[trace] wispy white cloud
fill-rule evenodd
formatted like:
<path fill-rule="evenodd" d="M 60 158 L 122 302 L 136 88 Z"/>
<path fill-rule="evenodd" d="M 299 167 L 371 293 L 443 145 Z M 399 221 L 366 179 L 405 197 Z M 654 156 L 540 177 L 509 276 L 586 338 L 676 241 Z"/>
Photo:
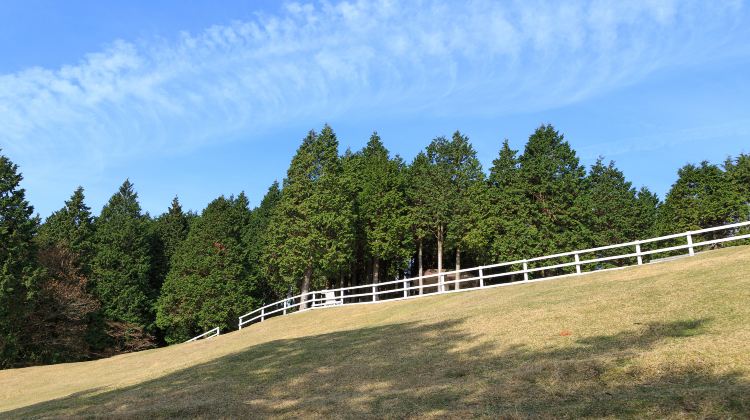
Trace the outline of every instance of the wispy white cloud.
<path fill-rule="evenodd" d="M 580 101 L 637 81 L 660 69 L 710 60 L 748 46 L 741 38 L 748 34 L 737 17 L 741 2 L 616 1 L 560 2 L 427 1 L 403 2 L 384 0 L 331 3 L 288 3 L 278 15 L 259 15 L 253 20 L 211 27 L 200 33 L 181 33 L 175 41 L 153 40 L 140 42 L 114 41 L 107 49 L 84 56 L 80 62 L 55 69 L 33 68 L 0 77 L 0 143 L 8 152 L 33 157 L 44 166 L 65 161 L 65 156 L 85 156 L 88 172 L 131 157 L 190 149 L 301 118 L 329 119 L 346 114 L 379 113 L 450 115 L 502 114 L 546 109 Z"/>

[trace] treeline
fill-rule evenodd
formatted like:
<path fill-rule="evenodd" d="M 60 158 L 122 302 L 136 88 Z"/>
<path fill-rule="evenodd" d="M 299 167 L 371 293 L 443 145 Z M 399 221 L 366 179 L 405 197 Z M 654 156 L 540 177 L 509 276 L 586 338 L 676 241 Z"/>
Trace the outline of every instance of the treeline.
<path fill-rule="evenodd" d="M 488 172 L 484 171 L 468 138 L 457 131 L 451 138 L 437 137 L 409 163 L 389 153 L 375 132 L 361 151 L 339 154 L 338 141 L 330 126 L 308 133 L 293 158 L 282 186 L 275 182 L 257 207 L 251 209 L 246 195 L 215 198 L 199 215 L 183 211 L 176 197 L 166 212 L 156 218 L 142 212 L 133 185 L 127 180 L 95 217 L 86 203 L 82 187 L 42 224 L 25 198 L 18 167 L 0 155 L 0 367 L 92 359 L 181 341 L 219 325 L 224 330 L 236 328 L 237 316 L 285 296 L 324 287 L 359 285 L 416 275 L 427 269 L 449 269 L 536 256 L 747 220 L 750 215 L 750 154 L 727 159 L 721 166 L 706 162 L 684 166 L 663 202 L 645 187 L 636 189 L 615 166 L 600 159 L 587 170 L 563 136 L 550 125 L 542 125 L 529 138 L 522 153 L 504 141 Z"/>

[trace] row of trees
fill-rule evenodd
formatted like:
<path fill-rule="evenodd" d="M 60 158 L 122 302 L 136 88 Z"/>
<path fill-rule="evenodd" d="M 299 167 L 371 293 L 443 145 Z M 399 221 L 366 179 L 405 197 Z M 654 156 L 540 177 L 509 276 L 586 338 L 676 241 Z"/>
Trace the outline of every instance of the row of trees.
<path fill-rule="evenodd" d="M 504 142 L 488 173 L 484 171 L 468 138 L 457 131 L 451 138 L 437 137 L 408 164 L 398 156 L 391 156 L 375 132 L 362 151 L 339 154 L 337 137 L 330 127 L 308 133 L 291 162 L 282 186 L 275 182 L 257 207 L 251 210 L 246 195 L 216 198 L 199 215 L 183 211 L 176 197 L 166 213 L 154 218 L 142 212 L 132 184 L 126 180 L 95 218 L 84 201 L 83 188 L 78 188 L 64 206 L 41 223 L 26 199 L 17 167 L 4 156 L 0 161 L 0 367 L 88 359 L 182 341 L 212 327 L 233 328 L 239 315 L 289 294 L 324 287 L 376 283 L 399 276 L 417 275 L 427 268 L 454 268 L 608 244 L 748 219 L 750 212 L 750 155 L 740 155 L 719 166 L 705 162 L 680 168 L 677 180 L 663 202 L 646 188 L 636 190 L 613 163 L 600 159 L 586 171 L 568 142 L 550 125 L 542 125 L 530 137 L 521 154 Z"/>

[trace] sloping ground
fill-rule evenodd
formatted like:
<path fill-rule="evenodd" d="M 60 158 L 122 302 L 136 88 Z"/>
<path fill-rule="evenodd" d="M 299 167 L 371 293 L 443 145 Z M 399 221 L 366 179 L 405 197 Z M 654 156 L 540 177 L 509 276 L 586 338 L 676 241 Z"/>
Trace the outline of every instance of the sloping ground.
<path fill-rule="evenodd" d="M 750 413 L 750 247 L 735 247 L 676 261 L 545 282 L 397 302 L 326 309 L 280 317 L 215 339 L 116 357 L 100 361 L 0 371 L 0 417 L 94 416 L 311 417 L 596 417 L 747 417 Z"/>

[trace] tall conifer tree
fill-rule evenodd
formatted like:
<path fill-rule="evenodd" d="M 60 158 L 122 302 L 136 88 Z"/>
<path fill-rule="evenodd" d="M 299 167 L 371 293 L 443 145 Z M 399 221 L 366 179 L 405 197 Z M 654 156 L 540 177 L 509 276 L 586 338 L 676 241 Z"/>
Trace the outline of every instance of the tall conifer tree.
<path fill-rule="evenodd" d="M 583 217 L 584 212 L 579 198 L 584 192 L 585 167 L 581 166 L 575 152 L 561 134 L 550 125 L 541 125 L 530 137 L 520 158 L 520 169 L 526 196 L 530 203 L 529 222 L 537 236 L 536 245 L 532 250 L 532 255 L 544 255 L 584 246 L 589 240 Z"/>
<path fill-rule="evenodd" d="M 595 247 L 625 242 L 636 239 L 640 236 L 639 227 L 639 217 L 640 217 L 637 194 L 631 183 L 626 180 L 623 173 L 615 167 L 614 162 L 605 165 L 600 157 L 592 167 L 586 179 L 586 191 L 583 197 L 583 208 L 587 218 L 586 225 L 591 234 L 591 241 L 590 246 Z"/>
<path fill-rule="evenodd" d="M 26 201 L 24 189 L 19 187 L 22 177 L 17 168 L 6 156 L 0 155 L 0 367 L 8 367 L 18 362 L 19 356 L 22 350 L 21 331 L 28 309 L 28 304 L 36 289 L 36 284 L 42 273 L 36 264 L 35 255 L 36 251 L 33 239 L 39 223 L 38 218 L 32 217 L 33 207 Z"/>
<path fill-rule="evenodd" d="M 105 332 L 98 321 L 99 302 L 90 292 L 90 277 L 93 254 L 93 219 L 89 208 L 84 201 L 83 189 L 78 187 L 62 209 L 53 213 L 41 227 L 37 239 L 39 246 L 39 262 L 44 267 L 46 272 L 40 285 L 33 312 L 29 317 L 30 325 L 25 334 L 39 361 L 48 362 L 61 362 L 87 359 L 93 356 L 95 347 L 103 338 Z"/>
<path fill-rule="evenodd" d="M 440 171 L 448 174 L 450 189 L 450 217 L 447 227 L 447 239 L 455 253 L 455 264 L 456 270 L 460 270 L 462 252 L 467 249 L 476 252 L 482 252 L 486 244 L 483 237 L 480 233 L 481 227 L 479 223 L 487 217 L 482 211 L 481 203 L 485 199 L 484 176 L 481 165 L 471 144 L 468 137 L 456 131 L 448 143 L 435 143 L 434 156 L 436 166 L 446 168 Z M 428 156 L 431 150 L 428 146 Z"/>
<path fill-rule="evenodd" d="M 347 266 L 352 256 L 351 252 L 353 241 L 353 216 L 352 205 L 343 183 L 341 163 L 337 152 L 338 142 L 331 128 L 326 125 L 318 136 L 311 130 L 293 158 L 285 179 L 281 198 L 271 226 L 267 251 L 269 262 L 276 267 L 289 285 L 296 285 L 303 294 L 312 289 L 315 278 L 322 285 L 327 278 Z"/>
<path fill-rule="evenodd" d="M 717 226 L 734 222 L 740 219 L 744 209 L 740 200 L 737 185 L 732 182 L 729 175 L 716 165 L 705 161 L 698 165 L 689 164 L 678 170 L 678 179 L 673 185 L 667 195 L 664 203 L 660 210 L 659 224 L 661 232 L 665 234 Z"/>
<path fill-rule="evenodd" d="M 280 280 L 277 272 L 267 270 L 267 264 L 263 261 L 264 252 L 269 242 L 269 227 L 275 210 L 281 197 L 281 191 L 279 183 L 275 181 L 268 190 L 258 207 L 253 210 L 243 234 L 242 240 L 246 255 L 246 259 L 249 270 L 249 275 L 254 283 L 261 289 L 259 293 L 264 302 L 277 300 L 285 295 L 284 285 Z"/>
<path fill-rule="evenodd" d="M 493 162 L 488 180 L 489 188 L 489 196 L 487 202 L 489 206 L 489 214 L 485 221 L 485 234 L 490 237 L 491 249 L 490 253 L 495 261 L 509 261 L 525 258 L 533 252 L 534 247 L 532 242 L 538 241 L 529 222 L 530 216 L 530 202 L 527 198 L 523 181 L 521 177 L 519 160 L 517 154 L 518 152 L 510 147 L 508 140 L 504 140 L 498 156 Z"/>
<path fill-rule="evenodd" d="M 151 287 L 149 275 L 151 268 L 149 231 L 146 218 L 142 213 L 132 183 L 127 179 L 103 208 L 100 215 L 95 222 L 95 256 L 93 260 L 93 278 L 95 291 L 102 304 L 105 316 L 110 320 L 128 323 L 149 329 L 153 322 L 153 308 L 154 292 Z"/>
<path fill-rule="evenodd" d="M 188 217 L 183 211 L 180 203 L 178 197 L 174 197 L 170 206 L 166 213 L 161 215 L 152 221 L 151 225 L 153 229 L 152 236 L 151 267 L 152 265 L 151 282 L 151 287 L 158 292 L 170 269 L 170 261 L 180 244 L 184 241 L 187 236 L 189 228 Z"/>
<path fill-rule="evenodd" d="M 406 200 L 404 172 L 404 166 L 400 158 L 390 159 L 388 151 L 383 145 L 377 133 L 373 133 L 366 147 L 362 150 L 357 183 L 359 185 L 357 197 L 357 207 L 363 221 L 366 251 L 372 257 L 372 278 L 374 283 L 379 282 L 379 274 L 381 270 L 381 262 L 388 259 L 396 261 L 401 268 L 411 254 L 408 230 L 408 212 Z"/>
<path fill-rule="evenodd" d="M 171 343 L 183 341 L 206 330 L 219 327 L 223 330 L 234 328 L 238 316 L 258 305 L 258 288 L 249 274 L 242 237 L 250 218 L 246 197 L 242 194 L 236 198 L 221 197 L 211 202 L 193 223 L 187 237 L 178 247 L 171 261 L 171 268 L 163 285 L 161 294 L 157 303 L 157 325 L 166 332 L 166 342 Z"/>

